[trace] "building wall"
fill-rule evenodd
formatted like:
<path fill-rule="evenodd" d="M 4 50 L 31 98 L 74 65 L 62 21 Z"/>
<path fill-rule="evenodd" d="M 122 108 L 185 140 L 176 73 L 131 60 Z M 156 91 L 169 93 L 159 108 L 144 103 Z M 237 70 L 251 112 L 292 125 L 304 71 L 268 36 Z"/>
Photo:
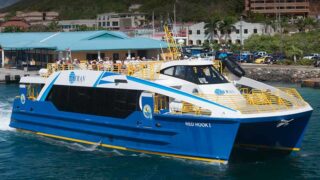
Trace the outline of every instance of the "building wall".
<path fill-rule="evenodd" d="M 159 53 L 161 53 L 161 50 L 141 50 L 143 51 L 135 50 L 130 50 L 132 56 L 133 58 L 133 56 L 137 58 L 140 55 L 140 59 L 142 59 L 144 57 L 147 59 L 153 59 L 151 58 L 157 59 Z M 128 53 L 128 51 L 126 50 L 123 50 L 119 51 L 100 51 L 101 56 L 104 53 L 106 59 L 108 56 L 108 59 L 113 60 L 113 56 L 115 53 L 119 54 L 119 60 L 123 60 L 127 59 Z M 98 54 L 98 51 L 82 51 L 78 52 L 73 52 L 71 53 L 72 57 L 72 59 L 85 60 L 87 59 L 87 54 Z M 145 56 L 139 54 L 143 54 L 145 54 Z M 117 60 L 116 58 L 115 60 Z"/>
<path fill-rule="evenodd" d="M 248 23 L 244 21 L 240 21 L 234 24 L 236 30 L 232 32 L 231 31 L 230 38 L 232 42 L 233 43 L 242 43 L 251 36 L 256 34 L 257 35 L 270 34 L 274 34 L 274 32 L 271 27 L 267 27 L 263 24 L 259 23 Z M 242 27 L 242 40 L 241 37 L 241 25 Z"/>
<path fill-rule="evenodd" d="M 309 16 L 316 18 L 319 20 L 320 18 L 320 1 L 318 0 L 310 0 L 310 12 Z"/>
<path fill-rule="evenodd" d="M 0 13 L 0 22 L 3 21 L 1 22 L 5 21 L 5 17 L 10 13 Z"/>
<path fill-rule="evenodd" d="M 208 39 L 208 38 L 205 34 L 205 28 L 204 30 L 205 23 L 203 22 L 199 22 L 201 23 L 194 24 L 190 26 L 187 28 L 187 32 L 188 40 L 186 44 L 189 45 L 201 45 L 205 42 L 204 41 Z"/>
<path fill-rule="evenodd" d="M 89 19 L 87 20 L 63 20 L 58 22 L 59 24 L 59 25 L 63 31 L 67 31 L 66 32 L 75 30 L 81 26 L 84 25 L 88 27 L 96 27 L 96 21 L 94 18 L 93 20 Z"/>
<path fill-rule="evenodd" d="M 26 12 L 18 11 L 17 10 L 16 15 L 18 18 L 22 18 L 27 22 L 32 25 L 37 24 L 41 24 L 46 25 L 53 21 L 57 20 L 59 16 L 59 14 L 60 13 L 51 11 L 43 12 L 36 11 L 30 12 Z"/>
<path fill-rule="evenodd" d="M 133 28 L 140 27 L 144 25 L 145 25 L 146 17 L 145 19 L 145 14 L 141 13 L 105 13 L 103 14 L 98 14 L 97 17 L 97 26 L 112 30 L 117 30 L 129 28 Z M 124 25 L 126 26 L 121 26 Z"/>
<path fill-rule="evenodd" d="M 220 39 L 225 40 L 226 38 L 227 42 L 234 43 L 242 43 L 252 35 L 255 34 L 274 34 L 274 32 L 271 27 L 267 27 L 263 24 L 257 23 L 248 23 L 244 21 L 240 22 L 240 21 L 234 24 L 235 30 L 236 31 L 232 31 L 229 35 L 221 35 L 221 32 L 217 31 L 215 35 L 213 37 L 213 41 L 220 43 Z M 201 45 L 205 42 L 210 40 L 210 38 L 212 38 L 205 34 L 205 27 L 204 29 L 205 23 L 203 22 L 189 26 L 188 28 L 187 35 L 188 38 L 187 45 Z M 242 42 L 241 39 L 241 25 L 242 27 Z"/>
<path fill-rule="evenodd" d="M 305 16 L 309 14 L 309 6 L 310 8 L 309 0 L 246 0 L 245 3 L 245 10 L 247 11 L 251 11 L 255 13 L 259 13 L 271 15 L 277 15 L 278 13 L 290 15 L 295 16 Z"/>

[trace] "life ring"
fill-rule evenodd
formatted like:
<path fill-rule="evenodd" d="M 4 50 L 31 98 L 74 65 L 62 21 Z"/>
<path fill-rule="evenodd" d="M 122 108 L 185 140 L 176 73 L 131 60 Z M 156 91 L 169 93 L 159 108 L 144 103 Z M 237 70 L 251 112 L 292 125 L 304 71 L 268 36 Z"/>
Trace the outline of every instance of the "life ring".
<path fill-rule="evenodd" d="M 226 66 L 229 71 L 238 77 L 241 77 L 245 75 L 245 72 L 243 68 L 234 60 L 228 58 L 224 58 L 226 59 L 223 59 L 222 63 Z"/>

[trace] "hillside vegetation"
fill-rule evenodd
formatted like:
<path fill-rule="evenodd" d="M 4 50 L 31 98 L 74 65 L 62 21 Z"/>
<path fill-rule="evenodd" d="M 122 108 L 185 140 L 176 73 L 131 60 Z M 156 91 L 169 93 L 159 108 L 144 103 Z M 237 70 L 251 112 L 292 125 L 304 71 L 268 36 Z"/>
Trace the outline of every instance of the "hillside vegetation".
<path fill-rule="evenodd" d="M 236 16 L 243 12 L 243 0 L 22 0 L 19 2 L 1 10 L 2 12 L 25 11 L 56 11 L 60 13 L 60 19 L 76 19 L 95 18 L 97 14 L 108 12 L 127 12 L 130 5 L 138 3 L 143 5 L 140 10 L 141 12 L 145 12 L 151 15 L 153 10 L 157 19 L 161 18 L 166 19 L 169 15 L 172 19 L 173 7 L 174 2 L 176 2 L 177 21 L 202 21 L 214 14 Z"/>

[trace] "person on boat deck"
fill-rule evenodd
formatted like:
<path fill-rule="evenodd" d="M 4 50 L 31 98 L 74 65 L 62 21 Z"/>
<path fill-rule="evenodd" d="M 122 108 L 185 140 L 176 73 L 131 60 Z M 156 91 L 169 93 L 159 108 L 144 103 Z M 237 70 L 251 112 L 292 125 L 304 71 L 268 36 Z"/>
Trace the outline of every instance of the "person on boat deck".
<path fill-rule="evenodd" d="M 225 49 L 223 49 L 222 52 L 221 51 L 218 57 L 220 60 L 225 59 L 227 57 L 227 53 Z"/>

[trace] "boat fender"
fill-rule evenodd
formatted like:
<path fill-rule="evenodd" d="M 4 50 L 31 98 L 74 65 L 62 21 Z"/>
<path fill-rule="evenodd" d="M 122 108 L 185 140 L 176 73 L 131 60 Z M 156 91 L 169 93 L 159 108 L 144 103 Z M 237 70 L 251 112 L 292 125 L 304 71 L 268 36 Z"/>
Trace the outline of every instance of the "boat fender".
<path fill-rule="evenodd" d="M 238 77 L 241 77 L 245 75 L 245 72 L 243 68 L 234 60 L 228 58 L 224 58 L 226 59 L 223 59 L 222 63 L 226 66 L 229 71 Z"/>

